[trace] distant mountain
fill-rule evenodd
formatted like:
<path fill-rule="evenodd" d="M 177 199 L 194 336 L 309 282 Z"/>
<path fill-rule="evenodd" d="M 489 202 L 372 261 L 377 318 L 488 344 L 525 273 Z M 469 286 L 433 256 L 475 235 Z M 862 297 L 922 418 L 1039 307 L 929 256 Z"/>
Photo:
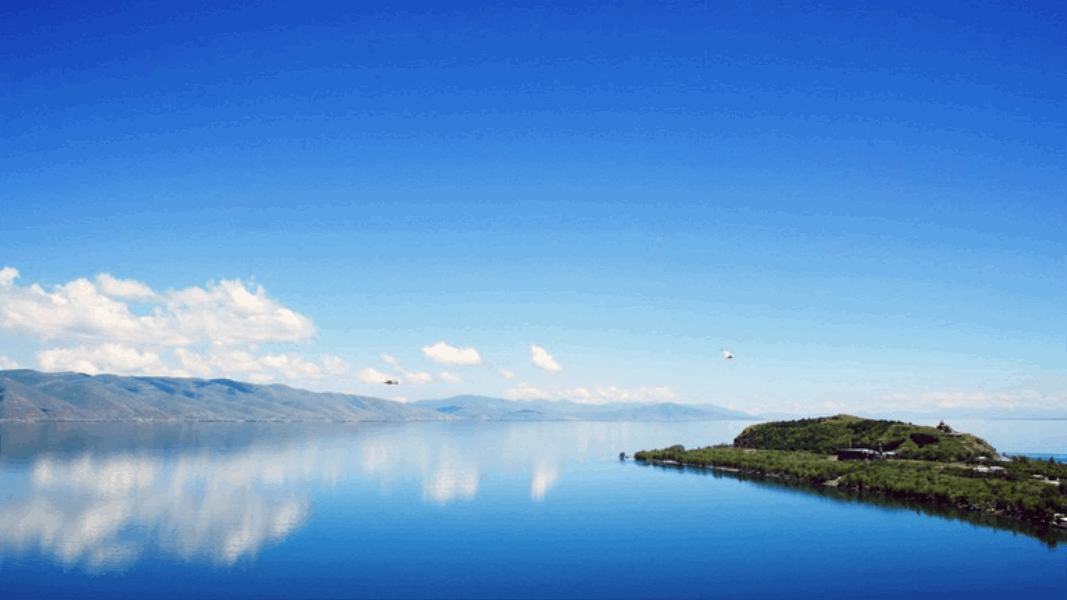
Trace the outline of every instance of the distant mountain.
<path fill-rule="evenodd" d="M 711 405 L 684 405 L 672 403 L 644 404 L 622 403 L 598 404 L 584 404 L 566 401 L 533 400 L 517 401 L 481 396 L 463 395 L 439 400 L 426 400 L 412 403 L 412 405 L 430 409 L 442 414 L 464 419 L 483 420 L 581 420 L 604 421 L 672 421 L 745 420 L 755 418 L 750 415 Z"/>
<path fill-rule="evenodd" d="M 281 385 L 259 385 L 223 379 L 210 380 L 158 377 L 126 377 L 111 375 L 92 376 L 75 373 L 43 373 L 30 370 L 0 371 L 0 421 L 108 421 L 131 422 L 190 421 L 277 422 L 415 421 L 432 420 L 452 420 L 447 415 L 427 409 L 377 398 L 336 393 L 317 393 Z"/>
<path fill-rule="evenodd" d="M 161 377 L 133 377 L 71 373 L 43 373 L 31 370 L 0 370 L 0 422 L 74 421 L 81 422 L 321 422 L 463 420 L 526 421 L 585 420 L 602 421 L 688 421 L 754 419 L 749 415 L 710 405 L 693 406 L 670 403 L 648 404 L 617 403 L 596 405 L 547 400 L 517 401 L 469 395 L 404 404 L 378 398 L 336 393 L 319 393 L 278 385 L 260 385 L 224 379 L 209 380 Z"/>

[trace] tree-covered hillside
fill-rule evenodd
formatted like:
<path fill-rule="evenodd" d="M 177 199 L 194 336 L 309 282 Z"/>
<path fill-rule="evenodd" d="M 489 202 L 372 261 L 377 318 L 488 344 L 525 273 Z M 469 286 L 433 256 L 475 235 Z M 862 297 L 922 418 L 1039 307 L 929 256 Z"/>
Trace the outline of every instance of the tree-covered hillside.
<path fill-rule="evenodd" d="M 897 421 L 864 419 L 848 415 L 839 415 L 831 417 L 764 423 L 747 427 L 734 441 L 734 447 L 770 450 L 803 451 L 829 455 L 841 448 L 868 448 L 894 452 L 901 458 L 949 462 L 974 460 L 981 456 L 993 458 L 997 451 L 985 441 L 972 435 L 954 432 L 947 426 L 934 427 L 914 425 Z"/>

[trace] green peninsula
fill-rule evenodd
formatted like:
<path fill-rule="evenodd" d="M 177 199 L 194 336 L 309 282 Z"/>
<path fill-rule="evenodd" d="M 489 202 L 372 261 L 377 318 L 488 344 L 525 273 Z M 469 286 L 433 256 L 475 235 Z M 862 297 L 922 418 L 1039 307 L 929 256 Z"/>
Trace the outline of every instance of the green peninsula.
<path fill-rule="evenodd" d="M 688 450 L 681 446 L 637 452 L 633 457 L 639 461 L 702 467 L 782 478 L 808 484 L 855 490 L 862 493 L 939 505 L 967 511 L 998 515 L 1026 523 L 1038 530 L 1067 529 L 1067 464 L 1017 457 L 1004 458 L 985 441 L 970 434 L 956 432 L 943 423 L 936 427 L 918 426 L 896 421 L 863 419 L 844 414 L 831 417 L 764 423 L 748 427 L 730 444 Z"/>

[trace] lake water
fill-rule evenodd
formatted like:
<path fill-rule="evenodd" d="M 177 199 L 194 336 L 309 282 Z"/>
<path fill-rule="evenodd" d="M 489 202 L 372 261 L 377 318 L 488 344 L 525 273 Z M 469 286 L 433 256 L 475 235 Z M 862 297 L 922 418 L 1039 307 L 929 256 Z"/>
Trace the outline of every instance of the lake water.
<path fill-rule="evenodd" d="M 618 454 L 679 443 L 692 447 L 730 441 L 748 422 L 677 423 L 517 423 L 297 426 L 199 424 L 182 426 L 57 425 L 0 427 L 0 597 L 393 598 L 1067 598 L 1067 543 L 1052 548 L 1034 537 L 989 520 L 978 522 L 925 512 L 909 505 L 861 502 L 845 494 L 836 495 L 704 471 L 655 467 L 619 460 Z M 1003 452 L 1067 455 L 1066 422 L 976 421 L 951 424 L 985 438 Z"/>

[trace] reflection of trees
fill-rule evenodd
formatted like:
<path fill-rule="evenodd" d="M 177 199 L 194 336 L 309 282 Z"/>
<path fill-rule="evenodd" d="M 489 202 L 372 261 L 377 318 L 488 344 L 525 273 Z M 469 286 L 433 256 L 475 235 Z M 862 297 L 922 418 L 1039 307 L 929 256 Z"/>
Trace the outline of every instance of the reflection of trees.
<path fill-rule="evenodd" d="M 748 481 L 761 486 L 789 490 L 811 495 L 817 495 L 840 503 L 862 503 L 895 512 L 908 511 L 955 520 L 990 528 L 1024 534 L 1037 539 L 1054 549 L 1062 542 L 1067 542 L 1067 532 L 1053 529 L 1039 530 L 1025 523 L 1000 516 L 958 509 L 954 507 L 931 504 L 868 493 L 856 490 L 806 484 L 773 476 L 724 471 L 718 469 L 639 462 L 641 467 L 669 470 L 714 477 Z"/>

